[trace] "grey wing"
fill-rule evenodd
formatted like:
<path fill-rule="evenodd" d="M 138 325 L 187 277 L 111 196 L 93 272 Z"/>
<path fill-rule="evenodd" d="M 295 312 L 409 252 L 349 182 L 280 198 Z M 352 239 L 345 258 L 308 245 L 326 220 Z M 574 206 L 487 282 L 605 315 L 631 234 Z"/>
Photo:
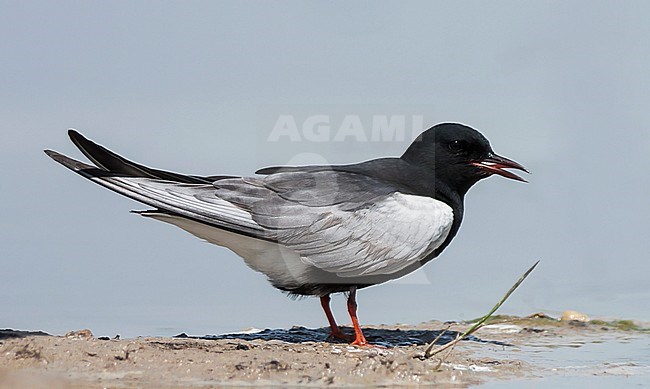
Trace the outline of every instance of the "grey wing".
<path fill-rule="evenodd" d="M 341 277 L 356 277 L 389 274 L 395 273 L 426 257 L 444 242 L 453 222 L 453 211 L 445 203 L 426 197 L 403 194 L 392 187 L 367 176 L 347 172 L 325 171 L 315 172 L 286 172 L 273 174 L 261 180 L 239 179 L 222 180 L 216 183 L 218 197 L 243 207 L 249 211 L 254 221 L 269 232 L 273 239 L 298 253 L 303 261 L 322 270 L 336 274 Z"/>
<path fill-rule="evenodd" d="M 157 208 L 153 213 L 173 215 L 238 234 L 277 243 L 297 254 L 302 262 L 324 271 L 347 277 L 393 274 L 425 257 L 444 242 L 453 221 L 453 211 L 445 204 L 431 198 L 400 193 L 397 188 L 363 174 L 319 168 L 292 168 L 287 171 L 272 172 L 264 178 L 236 178 L 223 176 L 205 177 L 184 175 L 153 169 L 131 162 L 72 131 L 70 137 L 97 166 L 88 165 L 50 150 L 46 151 L 53 159 L 94 182 L 133 199 Z"/>

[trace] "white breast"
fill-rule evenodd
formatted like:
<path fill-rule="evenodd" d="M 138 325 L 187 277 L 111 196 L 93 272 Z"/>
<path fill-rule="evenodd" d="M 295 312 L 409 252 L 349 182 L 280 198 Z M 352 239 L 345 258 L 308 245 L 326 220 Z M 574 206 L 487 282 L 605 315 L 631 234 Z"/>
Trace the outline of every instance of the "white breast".
<path fill-rule="evenodd" d="M 425 258 L 444 242 L 451 228 L 453 221 L 453 210 L 447 204 L 429 197 L 402 194 L 397 191 L 369 207 L 352 212 L 340 211 L 331 211 L 320 220 L 305 230 L 302 235 L 309 245 L 297 243 L 292 240 L 288 245 L 301 255 L 304 261 L 320 269 L 334 273 L 341 277 L 352 277 L 385 275 L 396 273 Z M 324 243 L 330 244 L 326 250 L 322 249 Z"/>

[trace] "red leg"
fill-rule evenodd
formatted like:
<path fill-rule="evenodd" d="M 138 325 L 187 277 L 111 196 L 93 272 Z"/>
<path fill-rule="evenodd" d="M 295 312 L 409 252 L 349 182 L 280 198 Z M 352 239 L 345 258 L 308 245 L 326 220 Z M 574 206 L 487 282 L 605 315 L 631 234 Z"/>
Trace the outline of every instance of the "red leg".
<path fill-rule="evenodd" d="M 324 311 L 328 320 L 330 327 L 330 337 L 350 341 L 350 338 L 342 332 L 337 324 L 333 315 L 330 309 L 330 298 L 329 294 L 320 297 L 321 304 Z"/>
<path fill-rule="evenodd" d="M 350 290 L 350 294 L 347 303 L 348 311 L 352 320 L 353 325 L 355 333 L 355 340 L 350 345 L 364 346 L 368 346 L 368 343 L 364 336 L 359 324 L 356 312 L 357 312 L 356 293 L 356 287 L 352 287 Z"/>

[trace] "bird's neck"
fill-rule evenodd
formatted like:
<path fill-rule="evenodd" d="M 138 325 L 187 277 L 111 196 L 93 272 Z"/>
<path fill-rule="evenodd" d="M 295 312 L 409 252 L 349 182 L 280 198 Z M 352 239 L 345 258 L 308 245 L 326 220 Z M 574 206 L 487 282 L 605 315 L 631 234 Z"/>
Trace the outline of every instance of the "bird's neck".
<path fill-rule="evenodd" d="M 437 181 L 434 187 L 434 195 L 430 196 L 436 199 L 444 202 L 452 208 L 454 212 L 455 217 L 458 217 L 462 219 L 464 208 L 464 198 L 465 192 L 460 192 L 456 190 L 450 188 L 450 186 L 443 182 Z"/>

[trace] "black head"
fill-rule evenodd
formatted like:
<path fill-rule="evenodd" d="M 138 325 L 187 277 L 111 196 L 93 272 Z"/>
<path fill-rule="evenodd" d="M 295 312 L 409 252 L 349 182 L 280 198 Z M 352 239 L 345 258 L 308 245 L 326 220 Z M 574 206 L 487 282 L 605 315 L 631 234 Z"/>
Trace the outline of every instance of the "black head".
<path fill-rule="evenodd" d="M 508 178 L 526 182 L 524 179 L 505 169 L 512 168 L 528 172 L 522 165 L 494 153 L 489 142 L 481 133 L 465 125 L 454 123 L 441 123 L 423 132 L 408 148 L 401 158 L 409 163 L 434 172 L 436 180 L 445 183 L 463 195 L 476 182 L 493 174 L 497 174 Z"/>

